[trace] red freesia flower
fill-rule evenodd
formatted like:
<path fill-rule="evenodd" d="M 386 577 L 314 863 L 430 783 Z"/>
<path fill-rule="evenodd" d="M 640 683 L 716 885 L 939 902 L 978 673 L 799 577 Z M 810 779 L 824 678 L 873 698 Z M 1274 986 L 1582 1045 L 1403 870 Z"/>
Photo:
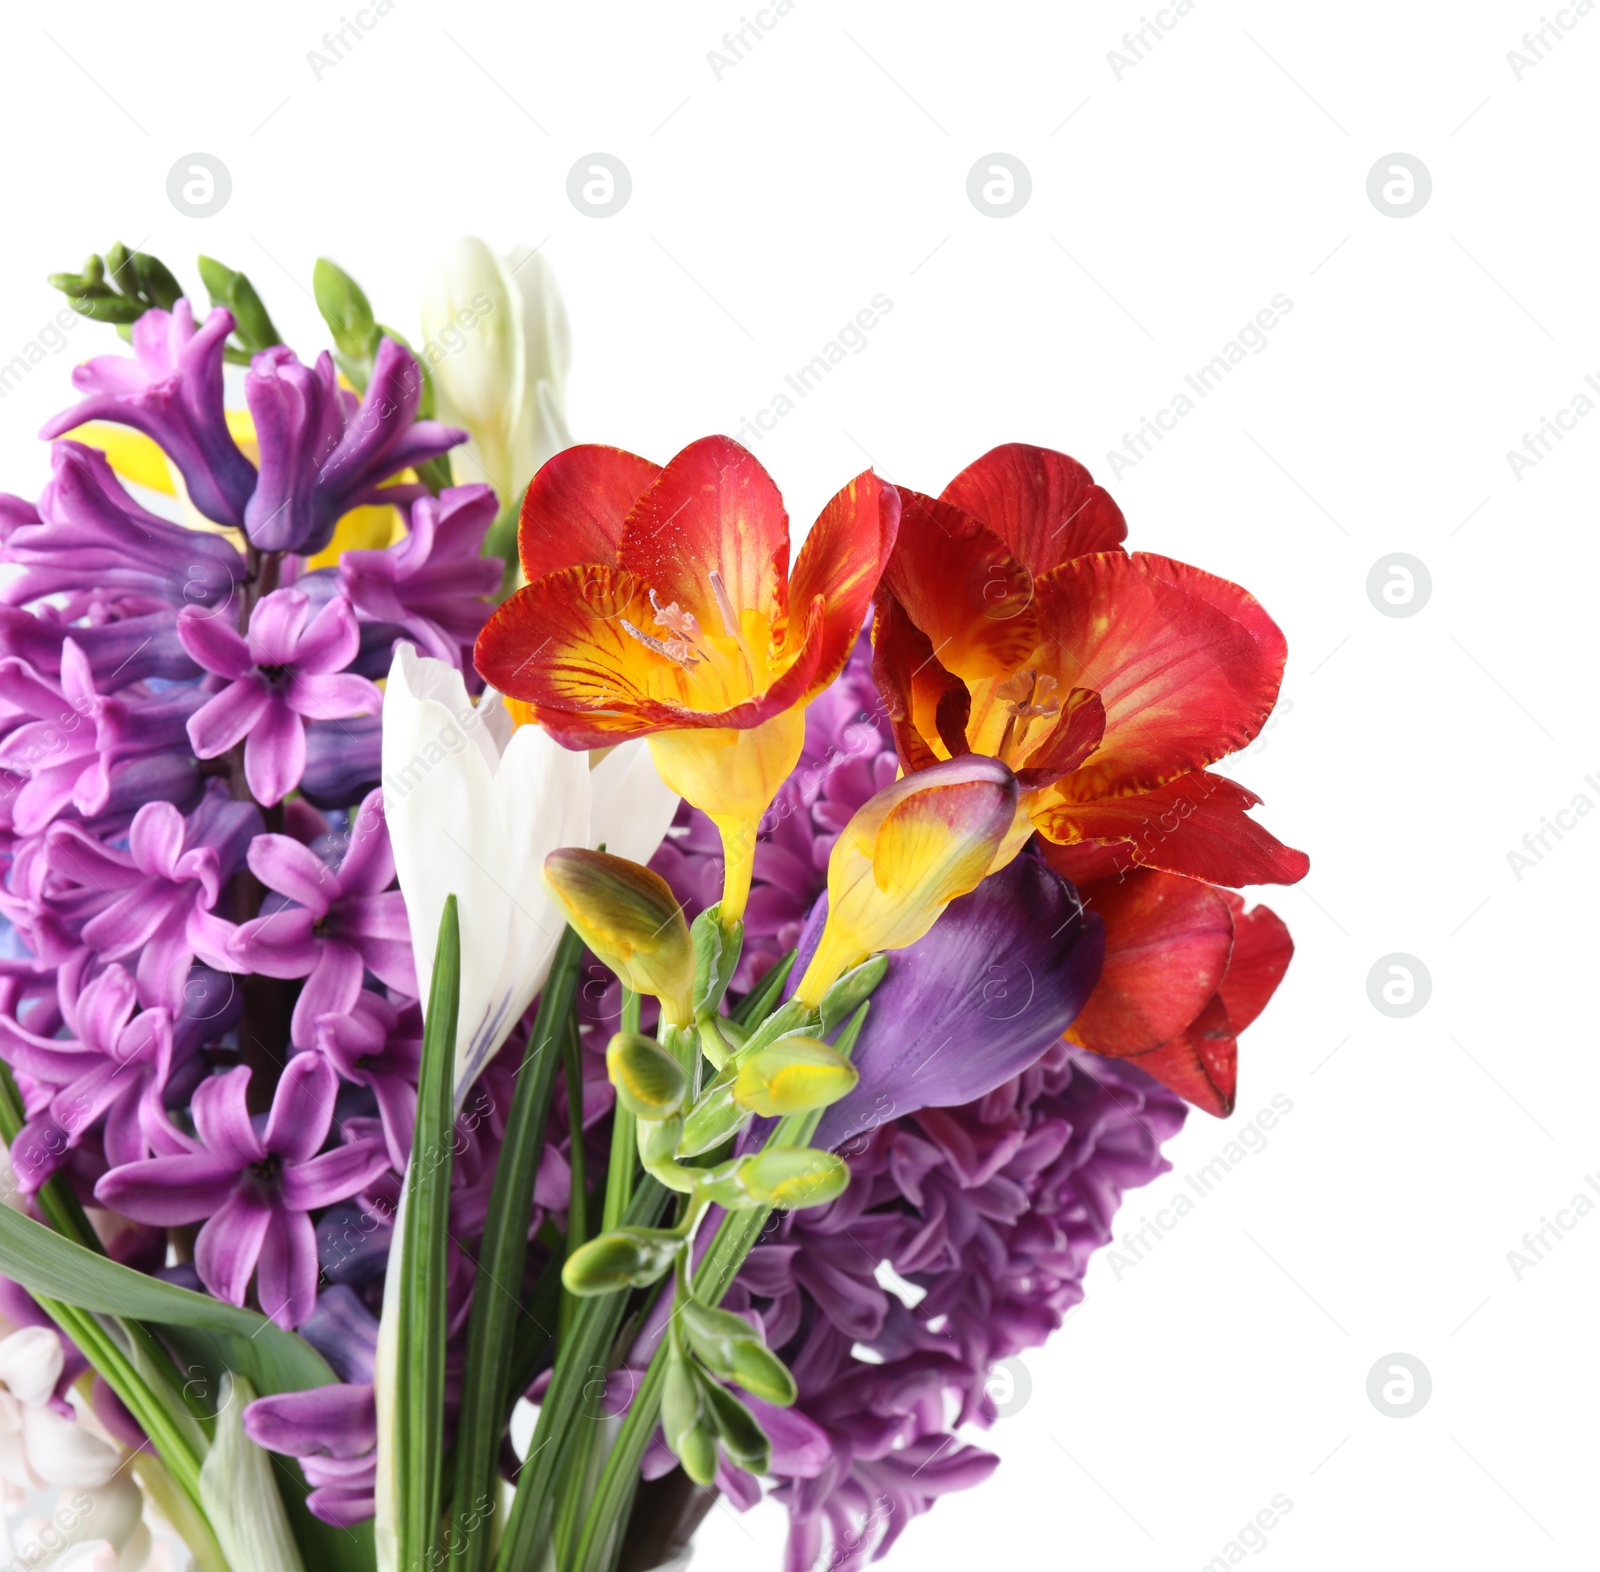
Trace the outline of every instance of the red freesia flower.
<path fill-rule="evenodd" d="M 1237 893 L 1153 869 L 1134 869 L 1124 876 L 1093 881 L 1079 887 L 1086 906 L 1104 921 L 1106 950 L 1099 982 L 1066 1037 L 1097 1053 L 1130 1060 L 1195 1105 L 1221 1118 L 1232 1112 L 1237 1090 L 1237 1036 L 1256 1019 L 1281 981 L 1294 951 L 1288 930 L 1274 912 L 1260 905 L 1249 911 Z M 1045 845 L 1045 859 L 1055 865 L 1060 847 Z"/>
<path fill-rule="evenodd" d="M 722 917 L 727 923 L 742 914 L 757 823 L 799 757 L 804 731 L 803 704 L 837 676 L 849 654 L 894 541 L 900 510 L 897 494 L 869 472 L 856 477 L 822 511 L 790 571 L 788 518 L 777 488 L 758 461 L 731 438 L 709 437 L 690 444 L 663 468 L 618 449 L 590 445 L 567 449 L 540 469 L 523 501 L 518 545 L 527 584 L 494 614 L 478 639 L 475 661 L 480 673 L 570 748 L 600 747 L 645 734 L 666 783 L 717 821 L 728 862 Z"/>
<path fill-rule="evenodd" d="M 887 703 L 903 765 L 911 771 L 969 751 L 994 755 L 1013 767 L 1024 789 L 1017 837 L 1034 830 L 1070 853 L 1055 865 L 1075 881 L 1136 864 L 1225 884 L 1297 881 L 1309 863 L 1246 816 L 1255 794 L 1205 767 L 1255 738 L 1276 700 L 1286 651 L 1283 635 L 1254 598 L 1233 583 L 1162 556 L 1124 551 L 1125 520 L 1113 500 L 1074 459 L 1049 450 L 1013 444 L 994 449 L 955 478 L 938 499 L 902 489 L 900 531 L 877 598 L 874 674 Z"/>

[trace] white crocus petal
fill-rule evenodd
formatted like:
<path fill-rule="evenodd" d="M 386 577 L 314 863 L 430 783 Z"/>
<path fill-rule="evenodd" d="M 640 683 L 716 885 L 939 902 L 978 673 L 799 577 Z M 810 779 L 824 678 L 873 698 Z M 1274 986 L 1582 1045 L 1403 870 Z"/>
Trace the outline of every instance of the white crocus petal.
<path fill-rule="evenodd" d="M 64 1360 L 59 1338 L 54 1331 L 44 1327 L 26 1327 L 0 1340 L 0 1381 L 20 1403 L 30 1406 L 42 1404 L 49 1399 L 63 1372 Z"/>
<path fill-rule="evenodd" d="M 536 726 L 518 728 L 499 752 L 496 702 L 476 710 L 454 668 L 403 645 L 397 650 L 386 688 L 383 717 L 383 779 L 385 814 L 410 924 L 417 975 L 426 1006 L 440 919 L 448 896 L 456 894 L 463 942 L 455 1079 L 458 1108 L 483 1067 L 503 1043 L 543 983 L 561 928 L 540 880 L 544 857 L 559 846 L 587 844 L 589 823 L 588 761 L 561 748 Z"/>
<path fill-rule="evenodd" d="M 420 314 L 439 418 L 467 429 L 470 441 L 458 453 L 466 480 L 486 480 L 506 503 L 514 480 L 512 465 L 513 438 L 526 382 L 520 305 L 497 258 L 479 238 L 466 236 L 448 247 L 425 288 Z"/>
<path fill-rule="evenodd" d="M 524 388 L 512 437 L 513 474 L 520 482 L 517 493 L 549 458 L 571 444 L 565 420 L 565 400 L 570 360 L 570 338 L 566 314 L 553 271 L 541 253 L 524 246 L 516 248 L 504 263 L 504 273 L 516 299 L 523 344 Z"/>
<path fill-rule="evenodd" d="M 200 1501 L 228 1566 L 239 1572 L 306 1572 L 290 1527 L 268 1453 L 245 1436 L 241 1414 L 257 1394 L 246 1379 L 224 1372 L 221 1389 L 221 1410 L 217 1417 L 213 1442 L 199 1472 Z"/>
<path fill-rule="evenodd" d="M 608 853 L 643 864 L 649 862 L 672 824 L 681 798 L 662 781 L 647 742 L 636 738 L 610 750 L 591 771 L 592 800 L 590 846 L 603 846 Z"/>
<path fill-rule="evenodd" d="M 121 1465 L 118 1450 L 90 1432 L 86 1427 L 46 1406 L 24 1407 L 22 1419 L 24 1444 L 29 1465 L 39 1477 L 49 1483 L 72 1487 L 104 1486 L 112 1479 Z"/>

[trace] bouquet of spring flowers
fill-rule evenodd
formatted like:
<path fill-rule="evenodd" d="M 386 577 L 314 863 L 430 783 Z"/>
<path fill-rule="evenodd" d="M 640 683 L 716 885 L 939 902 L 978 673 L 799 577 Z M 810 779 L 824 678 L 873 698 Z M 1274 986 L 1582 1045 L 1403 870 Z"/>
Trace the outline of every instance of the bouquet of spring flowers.
<path fill-rule="evenodd" d="M 8 1205 L 0 1208 L 0 1443 L 11 1565 L 131 1572 L 151 1562 L 150 1520 L 176 1531 L 202 1572 L 601 1572 L 680 1559 L 719 1492 L 742 1510 L 770 1491 L 790 1512 L 789 1569 L 864 1564 L 943 1493 L 977 1484 L 995 1464 L 970 1435 L 996 1418 L 991 1372 L 1058 1329 L 1127 1189 L 1150 1181 L 1189 1104 L 1226 1117 L 1234 1102 L 1238 1036 L 1270 999 L 1292 953 L 1283 923 L 1230 887 L 1299 879 L 1308 865 L 1248 816 L 1257 798 L 1210 766 L 1256 736 L 1274 705 L 1286 651 L 1281 632 L 1245 590 L 1176 560 L 1125 551 L 1123 514 L 1074 459 L 1018 443 L 989 451 L 933 497 L 860 474 L 825 506 L 791 565 L 788 515 L 763 466 L 729 438 L 696 440 L 664 465 L 565 437 L 566 324 L 543 262 L 461 242 L 437 275 L 415 351 L 330 262 L 313 279 L 334 346 L 307 364 L 283 343 L 246 276 L 203 257 L 204 315 L 155 258 L 119 249 L 54 282 L 132 344 L 74 372 L 83 400 L 46 426 L 53 474 L 36 502 L 0 496 L 0 1125 L 9 1147 Z"/>

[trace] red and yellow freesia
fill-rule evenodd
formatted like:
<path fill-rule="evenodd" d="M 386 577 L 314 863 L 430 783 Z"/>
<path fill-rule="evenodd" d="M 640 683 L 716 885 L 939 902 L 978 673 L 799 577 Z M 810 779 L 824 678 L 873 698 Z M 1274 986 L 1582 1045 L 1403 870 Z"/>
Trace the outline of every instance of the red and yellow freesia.
<path fill-rule="evenodd" d="M 1124 551 L 1125 522 L 1114 501 L 1076 460 L 1049 450 L 1014 444 L 996 448 L 958 475 L 937 499 L 903 489 L 898 539 L 878 593 L 874 672 L 889 709 L 902 764 L 910 771 L 970 752 L 997 757 L 1015 770 L 1022 788 L 1016 839 L 1036 831 L 1063 850 L 1059 871 L 1079 879 L 1137 864 L 1225 884 L 1296 881 L 1309 864 L 1246 815 L 1258 798 L 1207 767 L 1256 737 L 1276 700 L 1286 652 L 1284 637 L 1254 597 L 1232 583 L 1164 556 Z"/>
<path fill-rule="evenodd" d="M 868 471 L 827 503 L 790 570 L 788 519 L 778 489 L 753 455 L 727 437 L 709 437 L 689 445 L 663 468 L 615 448 L 590 445 L 568 449 L 545 464 L 525 493 L 518 544 L 527 583 L 496 612 L 477 641 L 478 671 L 568 748 L 593 748 L 648 735 L 658 769 L 669 786 L 713 819 L 723 837 L 725 864 L 722 921 L 729 926 L 744 914 L 759 821 L 800 756 L 804 733 L 803 705 L 840 673 L 896 539 L 899 496 Z"/>
<path fill-rule="evenodd" d="M 1258 1017 L 1283 977 L 1294 950 L 1286 926 L 1268 907 L 1248 909 L 1236 892 L 1154 869 L 1134 869 L 1125 875 L 1079 885 L 1086 908 L 1100 917 L 1105 925 L 1105 959 L 1097 986 L 1067 1034 L 1069 1040 L 1098 1053 L 1130 1060 L 1200 1108 L 1221 1118 L 1232 1112 L 1237 1092 L 1237 1036 Z M 1045 861 L 1056 865 L 1061 847 L 1044 846 Z"/>

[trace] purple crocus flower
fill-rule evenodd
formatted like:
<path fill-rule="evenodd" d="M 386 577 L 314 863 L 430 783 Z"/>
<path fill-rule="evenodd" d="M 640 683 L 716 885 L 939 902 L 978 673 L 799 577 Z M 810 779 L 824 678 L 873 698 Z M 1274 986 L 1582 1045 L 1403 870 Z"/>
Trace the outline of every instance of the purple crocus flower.
<path fill-rule="evenodd" d="M 24 787 L 7 803 L 13 827 L 21 834 L 38 834 L 69 806 L 87 818 L 106 813 L 117 790 L 118 778 L 139 761 L 137 788 L 146 802 L 155 797 L 188 801 L 200 785 L 192 763 L 183 757 L 187 722 L 205 698 L 192 688 L 180 687 L 146 699 L 106 697 L 98 693 L 90 663 L 75 639 L 63 640 L 59 686 L 16 658 L 0 659 L 0 701 L 33 718 L 9 731 L 0 743 L 0 771 L 27 778 Z"/>
<path fill-rule="evenodd" d="M 306 764 L 305 722 L 374 713 L 381 707 L 381 695 L 373 682 L 345 671 L 360 644 L 356 615 L 347 600 L 335 597 L 313 615 L 310 599 L 299 590 L 285 589 L 264 596 L 252 610 L 247 635 L 242 636 L 220 617 L 199 608 L 186 608 L 177 619 L 178 635 L 195 662 L 227 682 L 188 722 L 188 734 L 195 753 L 202 760 L 217 757 L 244 741 L 244 775 L 256 800 L 273 806 L 298 785 Z"/>
<path fill-rule="evenodd" d="M 922 940 L 889 955 L 887 973 L 875 993 L 852 1058 L 861 1076 L 855 1090 L 824 1113 L 815 1141 L 824 1147 L 839 1147 L 886 1120 L 924 1107 L 957 1105 L 976 1100 L 1025 1069 L 1060 1036 L 1078 1015 L 1099 977 L 1104 954 L 1104 925 L 1084 909 L 1072 886 L 1027 852 L 950 906 Z M 791 980 L 800 975 L 825 915 L 825 897 L 808 926 Z"/>
<path fill-rule="evenodd" d="M 355 1008 L 368 970 L 389 987 L 414 996 L 416 980 L 403 894 L 394 889 L 395 865 L 382 814 L 382 795 L 374 790 L 360 806 L 337 867 L 289 835 L 259 835 L 251 842 L 247 860 L 252 873 L 277 897 L 264 904 L 261 915 L 240 926 L 230 946 L 236 970 L 283 978 L 307 978 L 294 1009 L 292 1029 L 296 1044 L 310 1047 L 320 1016 L 347 1015 Z"/>
<path fill-rule="evenodd" d="M 228 311 L 214 308 L 197 330 L 189 301 L 179 300 L 172 311 L 149 310 L 132 327 L 133 356 L 97 356 L 74 370 L 73 382 L 89 395 L 84 401 L 48 422 L 40 435 L 53 439 L 89 420 L 104 419 L 133 427 L 156 441 L 181 472 L 192 503 L 214 522 L 239 527 L 244 521 L 246 504 L 256 486 L 256 472 L 228 431 L 223 404 L 223 364 L 225 345 L 235 323 Z"/>
<path fill-rule="evenodd" d="M 406 349 L 387 337 L 379 344 L 366 394 L 358 405 L 340 392 L 331 358 L 325 351 L 311 368 L 303 365 L 286 346 L 274 346 L 257 354 L 245 379 L 246 398 L 255 424 L 260 454 L 260 478 L 244 512 L 245 531 L 257 549 L 314 555 L 328 545 L 338 518 L 353 507 L 380 500 L 413 501 L 420 489 L 400 485 L 379 496 L 379 484 L 404 469 L 438 456 L 465 438 L 463 431 L 415 418 L 423 388 L 421 368 Z"/>
<path fill-rule="evenodd" d="M 38 842 L 44 853 L 26 869 L 39 909 L 16 912 L 19 929 L 29 916 L 52 916 L 70 931 L 76 927 L 81 944 L 107 962 L 137 956 L 136 971 L 141 997 L 179 1009 L 187 976 L 195 957 L 220 970 L 233 970 L 228 944 L 235 929 L 213 911 L 225 881 L 241 864 L 249 837 L 261 825 L 258 808 L 211 794 L 187 820 L 171 803 L 149 803 L 134 816 L 125 852 L 106 844 L 82 826 L 58 820 Z"/>
<path fill-rule="evenodd" d="M 162 518 L 139 505 L 126 491 L 102 452 L 73 441 L 58 441 L 50 449 L 52 476 L 41 494 L 37 509 L 19 498 L 0 496 L 0 545 L 7 561 L 23 568 L 0 595 L 7 604 L 20 605 L 44 596 L 88 586 L 99 592 L 136 592 L 172 604 L 215 605 L 228 598 L 248 577 L 244 559 L 224 535 L 195 530 Z"/>
<path fill-rule="evenodd" d="M 160 1101 L 172 1068 L 174 1040 L 171 1014 L 162 1007 L 135 1012 L 138 1002 L 134 980 L 122 966 L 114 964 L 80 988 L 66 1013 L 71 1038 L 40 1037 L 0 1013 L 0 1040 L 7 1062 L 53 1094 L 44 1112 L 23 1126 L 12 1146 L 12 1166 L 25 1193 L 36 1189 L 95 1125 L 103 1120 L 103 1147 L 107 1162 L 116 1165 L 144 1159 L 152 1149 L 146 1130 L 166 1124 Z M 72 980 L 63 975 L 63 992 Z"/>
<path fill-rule="evenodd" d="M 381 1139 L 364 1135 L 321 1153 L 332 1125 L 338 1077 L 319 1054 L 301 1054 L 292 1058 L 279 1080 L 270 1114 L 253 1120 L 246 1105 L 250 1070 L 241 1066 L 201 1083 L 190 1102 L 198 1135 L 184 1154 L 148 1159 L 114 1168 L 95 1186 L 97 1200 L 137 1220 L 168 1228 L 205 1220 L 195 1243 L 195 1267 L 213 1295 L 241 1305 L 253 1274 L 262 1311 L 288 1329 L 309 1318 L 315 1306 L 318 1270 L 314 1227 L 309 1213 L 354 1195 L 389 1167 Z"/>
<path fill-rule="evenodd" d="M 422 497 L 411 508 L 409 534 L 388 549 L 346 551 L 339 564 L 339 585 L 363 616 L 390 626 L 414 639 L 426 654 L 460 665 L 462 651 L 473 644 L 491 609 L 488 598 L 498 589 L 503 570 L 497 559 L 481 556 L 482 539 L 499 511 L 495 493 L 485 485 L 448 488 L 438 498 Z"/>

